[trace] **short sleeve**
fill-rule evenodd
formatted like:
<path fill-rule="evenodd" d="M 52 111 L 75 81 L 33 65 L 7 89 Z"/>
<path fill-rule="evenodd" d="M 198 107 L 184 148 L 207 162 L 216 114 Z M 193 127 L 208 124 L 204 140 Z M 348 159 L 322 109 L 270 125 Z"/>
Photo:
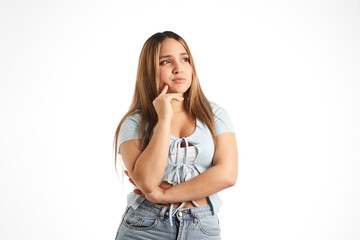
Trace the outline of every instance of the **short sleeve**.
<path fill-rule="evenodd" d="M 139 114 L 135 114 L 126 118 L 122 124 L 119 132 L 118 141 L 118 146 L 120 146 L 122 143 L 130 140 L 139 139 L 138 135 L 138 131 L 140 123 L 140 116 Z M 118 154 L 122 154 L 120 152 L 120 147 L 119 147 Z"/>
<path fill-rule="evenodd" d="M 218 105 L 214 103 L 211 103 L 211 106 L 214 114 L 215 122 L 215 134 L 216 136 L 222 133 L 229 132 L 234 132 L 233 126 L 230 118 L 227 112 L 223 108 Z"/>

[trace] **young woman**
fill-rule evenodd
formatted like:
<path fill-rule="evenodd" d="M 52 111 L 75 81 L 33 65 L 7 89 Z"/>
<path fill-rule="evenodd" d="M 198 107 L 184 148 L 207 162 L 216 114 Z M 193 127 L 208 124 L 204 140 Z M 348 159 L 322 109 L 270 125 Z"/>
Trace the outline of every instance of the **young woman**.
<path fill-rule="evenodd" d="M 114 141 L 115 148 L 121 156 L 131 182 L 136 186 L 135 190 L 128 195 L 127 206 L 116 236 L 116 240 L 123 239 L 167 239 L 220 239 L 220 229 L 217 213 L 221 204 L 218 192 L 234 185 L 237 178 L 237 146 L 234 132 L 231 121 L 226 111 L 219 106 L 208 101 L 201 89 L 190 50 L 185 41 L 178 35 L 169 31 L 156 33 L 145 42 L 140 55 L 135 90 L 131 107 L 120 122 L 116 130 Z"/>

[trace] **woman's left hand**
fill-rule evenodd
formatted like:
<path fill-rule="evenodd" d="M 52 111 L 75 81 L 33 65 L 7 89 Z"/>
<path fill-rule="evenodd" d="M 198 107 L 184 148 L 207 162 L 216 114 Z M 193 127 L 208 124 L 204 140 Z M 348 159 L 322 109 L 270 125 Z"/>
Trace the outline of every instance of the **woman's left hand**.
<path fill-rule="evenodd" d="M 161 188 L 158 186 L 156 186 L 154 190 L 151 193 L 147 194 L 143 193 L 139 188 L 134 189 L 133 192 L 138 195 L 140 195 L 144 197 L 149 201 L 155 203 L 164 203 L 163 200 L 164 200 L 165 190 Z M 135 183 L 130 177 L 127 171 L 126 170 L 124 171 L 125 175 L 129 177 L 129 181 L 136 187 L 137 187 Z"/>

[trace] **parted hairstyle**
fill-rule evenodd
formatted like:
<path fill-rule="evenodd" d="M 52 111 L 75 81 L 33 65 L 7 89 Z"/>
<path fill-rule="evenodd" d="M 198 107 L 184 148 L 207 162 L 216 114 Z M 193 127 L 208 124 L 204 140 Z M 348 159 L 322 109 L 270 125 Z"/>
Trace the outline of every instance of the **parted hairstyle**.
<path fill-rule="evenodd" d="M 153 105 L 153 101 L 160 93 L 159 85 L 160 81 L 159 72 L 159 56 L 162 43 L 166 38 L 173 38 L 182 44 L 186 51 L 189 57 L 189 62 L 192 68 L 192 82 L 190 87 L 184 94 L 184 107 L 186 112 L 188 112 L 195 125 L 197 118 L 208 127 L 215 142 L 215 126 L 214 115 L 211 108 L 210 103 L 205 96 L 200 86 L 199 80 L 197 75 L 193 58 L 189 48 L 184 39 L 174 32 L 168 31 L 163 32 L 159 32 L 151 36 L 144 44 L 140 54 L 138 65 L 135 88 L 131 105 L 128 111 L 121 120 L 117 127 L 114 138 L 113 144 L 115 151 L 115 169 L 118 150 L 118 137 L 120 130 L 122 124 L 127 117 L 137 113 L 141 116 L 140 124 L 138 133 L 138 137 L 140 140 L 142 152 L 150 141 L 154 127 L 155 127 L 158 121 L 158 117 L 155 109 Z"/>

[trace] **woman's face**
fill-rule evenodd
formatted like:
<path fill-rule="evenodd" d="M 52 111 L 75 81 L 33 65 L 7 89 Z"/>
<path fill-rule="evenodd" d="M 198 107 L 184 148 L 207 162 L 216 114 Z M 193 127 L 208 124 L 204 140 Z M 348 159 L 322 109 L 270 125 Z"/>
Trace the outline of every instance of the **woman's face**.
<path fill-rule="evenodd" d="M 169 87 L 167 93 L 183 93 L 187 91 L 191 85 L 192 79 L 192 68 L 189 62 L 189 57 L 185 49 L 181 43 L 176 40 L 172 38 L 166 38 L 162 43 L 160 51 L 159 59 L 160 79 L 160 83 L 159 87 L 160 91 L 161 91 L 166 83 Z"/>

